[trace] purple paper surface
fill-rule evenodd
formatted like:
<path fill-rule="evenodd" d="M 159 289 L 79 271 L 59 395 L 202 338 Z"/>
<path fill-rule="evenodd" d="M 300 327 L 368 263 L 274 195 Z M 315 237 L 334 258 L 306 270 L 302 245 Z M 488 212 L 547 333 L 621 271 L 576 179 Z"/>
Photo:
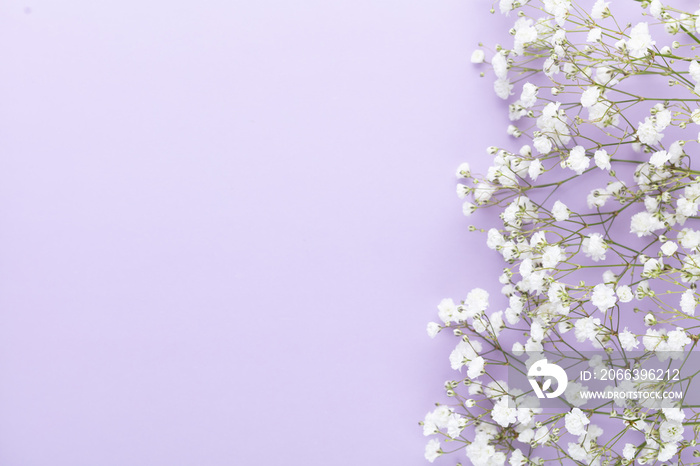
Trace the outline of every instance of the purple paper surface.
<path fill-rule="evenodd" d="M 502 31 L 490 31 L 485 25 L 508 24 L 504 18 L 488 16 L 487 5 L 461 1 L 318 1 L 104 2 L 41 0 L 0 4 L 0 145 L 0 466 L 90 466 L 291 464 L 296 465 L 423 464 L 424 437 L 417 423 L 442 395 L 442 382 L 451 376 L 447 358 L 455 339 L 442 335 L 430 341 L 424 329 L 441 297 L 463 298 L 473 286 L 493 289 L 502 266 L 497 254 L 483 247 L 483 237 L 469 232 L 454 192 L 454 170 L 462 160 L 483 171 L 490 162 L 484 148 L 505 139 L 506 120 L 489 78 L 481 79 L 468 58 L 480 40 L 490 44 Z"/>

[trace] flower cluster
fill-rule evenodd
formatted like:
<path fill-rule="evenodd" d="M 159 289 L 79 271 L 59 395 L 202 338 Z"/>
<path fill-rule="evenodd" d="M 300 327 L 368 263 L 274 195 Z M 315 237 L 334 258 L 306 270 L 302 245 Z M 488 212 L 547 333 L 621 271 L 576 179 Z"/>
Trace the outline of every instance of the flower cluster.
<path fill-rule="evenodd" d="M 482 210 L 498 213 L 499 225 L 489 229 L 470 228 L 486 234 L 486 246 L 505 263 L 496 294 L 475 287 L 461 300 L 444 299 L 438 306 L 438 321 L 427 324 L 430 337 L 448 331 L 459 339 L 448 359 L 457 376 L 444 384 L 450 403 L 437 405 L 421 422 L 425 436 L 431 436 L 424 455 L 431 462 L 448 452 L 455 452 L 476 466 L 543 464 L 617 465 L 674 463 L 696 465 L 700 412 L 681 400 L 657 402 L 626 399 L 593 403 L 580 395 L 587 388 L 583 380 L 570 381 L 563 396 L 567 412 L 548 413 L 531 391 L 509 386 L 497 371 L 511 365 L 513 357 L 525 355 L 530 366 L 544 355 L 563 354 L 564 349 L 599 351 L 602 355 L 637 351 L 660 359 L 685 357 L 695 349 L 700 331 L 695 312 L 700 299 L 696 286 L 700 276 L 700 173 L 690 167 L 700 143 L 700 63 L 695 51 L 700 44 L 700 11 L 686 12 L 657 0 L 640 2 L 637 21 L 613 17 L 610 2 L 598 0 L 584 8 L 570 0 L 499 0 L 497 10 L 515 21 L 510 33 L 512 45 L 474 50 L 470 61 L 483 69 L 482 76 L 492 75 L 494 94 L 508 102 L 506 142 L 486 148 L 492 163 L 483 177 L 473 173 L 468 162 L 457 167 L 458 191 L 466 217 Z M 638 388 L 633 381 L 611 382 L 612 392 Z M 602 356 L 587 361 L 591 368 L 604 369 L 611 364 Z"/>

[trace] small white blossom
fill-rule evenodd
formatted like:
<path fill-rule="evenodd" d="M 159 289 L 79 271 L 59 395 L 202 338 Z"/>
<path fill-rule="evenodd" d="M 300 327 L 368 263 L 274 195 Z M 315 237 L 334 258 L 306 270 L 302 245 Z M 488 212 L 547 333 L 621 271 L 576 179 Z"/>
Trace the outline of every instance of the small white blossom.
<path fill-rule="evenodd" d="M 610 2 L 606 2 L 602 0 L 597 0 L 592 8 L 591 15 L 592 19 L 602 19 L 606 13 L 608 9 Z"/>
<path fill-rule="evenodd" d="M 594 287 L 591 297 L 591 303 L 598 308 L 601 312 L 605 312 L 614 306 L 617 300 L 615 293 L 612 287 L 604 284 L 599 284 Z"/>
<path fill-rule="evenodd" d="M 584 318 L 580 318 L 576 321 L 575 326 L 575 334 L 576 338 L 579 342 L 583 342 L 587 340 L 593 341 L 599 333 L 600 329 L 600 318 L 586 317 Z"/>
<path fill-rule="evenodd" d="M 437 439 L 431 439 L 426 446 L 425 451 L 425 457 L 429 462 L 433 463 L 435 459 L 441 455 L 442 453 L 440 441 Z"/>
<path fill-rule="evenodd" d="M 591 422 L 586 415 L 578 408 L 573 408 L 570 412 L 565 415 L 565 426 L 568 432 L 574 435 L 581 435 L 587 432 L 586 431 L 585 426 Z"/>
<path fill-rule="evenodd" d="M 477 206 L 472 203 L 468 201 L 463 203 L 463 214 L 466 216 L 470 216 L 472 213 L 476 211 L 477 207 Z"/>
<path fill-rule="evenodd" d="M 591 86 L 584 91 L 581 95 L 580 101 L 582 106 L 585 108 L 588 108 L 594 105 L 598 100 L 600 96 L 600 89 L 596 86 Z"/>
<path fill-rule="evenodd" d="M 650 35 L 648 25 L 646 22 L 641 22 L 634 26 L 630 32 L 630 39 L 625 42 L 631 56 L 635 58 L 642 58 L 650 53 L 649 49 L 655 44 Z"/>
<path fill-rule="evenodd" d="M 582 248 L 585 255 L 592 258 L 595 262 L 605 259 L 605 254 L 607 249 L 607 245 L 605 241 L 600 233 L 593 233 L 582 240 Z"/>
<path fill-rule="evenodd" d="M 604 149 L 599 149 L 594 154 L 594 159 L 596 166 L 602 170 L 610 170 L 611 166 L 610 161 L 610 157 Z"/>
<path fill-rule="evenodd" d="M 441 329 L 439 324 L 435 322 L 430 322 L 427 326 L 427 332 L 430 337 L 430 338 L 434 338 Z"/>
<path fill-rule="evenodd" d="M 576 146 L 570 151 L 569 156 L 566 161 L 566 166 L 572 170 L 578 175 L 580 175 L 589 167 L 590 163 L 590 159 L 586 156 L 584 147 L 580 146 Z"/>
<path fill-rule="evenodd" d="M 586 41 L 590 43 L 594 43 L 602 40 L 602 31 L 601 29 L 596 27 L 592 29 L 588 32 Z"/>
<path fill-rule="evenodd" d="M 654 215 L 648 212 L 640 212 L 632 216 L 630 232 L 637 234 L 638 237 L 647 236 L 656 231 L 664 228 L 664 224 Z"/>
<path fill-rule="evenodd" d="M 512 400 L 509 396 L 502 396 L 497 402 L 492 409 L 491 414 L 492 419 L 498 424 L 503 427 L 507 427 L 511 424 L 515 423 L 517 419 L 517 411 Z"/>
<path fill-rule="evenodd" d="M 686 314 L 691 316 L 695 315 L 696 305 L 697 307 L 697 301 L 695 297 L 695 293 L 692 290 L 688 289 L 681 295 L 680 306 L 682 311 Z"/>
<path fill-rule="evenodd" d="M 639 140 L 642 144 L 653 145 L 657 144 L 662 139 L 664 135 L 659 132 L 654 122 L 648 117 L 647 117 L 644 122 L 640 122 L 637 129 L 636 135 Z"/>
<path fill-rule="evenodd" d="M 470 164 L 467 162 L 463 162 L 465 163 L 460 164 L 456 172 L 456 177 L 459 178 L 468 178 L 471 174 Z"/>
<path fill-rule="evenodd" d="M 485 57 L 484 51 L 480 49 L 477 49 L 473 51 L 470 59 L 471 63 L 476 64 L 484 63 Z"/>
<path fill-rule="evenodd" d="M 539 176 L 544 173 L 545 169 L 543 165 L 539 159 L 534 159 L 530 164 L 528 170 L 528 174 L 531 180 L 536 181 Z"/>
<path fill-rule="evenodd" d="M 556 221 L 563 221 L 568 220 L 570 216 L 570 212 L 566 205 L 560 201 L 556 201 L 552 209 L 552 214 Z"/>
<path fill-rule="evenodd" d="M 639 342 L 634 334 L 633 334 L 625 327 L 624 331 L 619 334 L 620 343 L 624 350 L 629 351 L 635 350 L 638 346 Z"/>
<path fill-rule="evenodd" d="M 494 90 L 497 96 L 504 100 L 508 98 L 512 94 L 513 86 L 508 79 L 500 79 L 500 78 L 494 82 Z"/>
<path fill-rule="evenodd" d="M 625 285 L 621 285 L 616 289 L 616 293 L 620 301 L 621 302 L 626 303 L 632 301 L 633 297 L 633 294 L 629 286 Z"/>
<path fill-rule="evenodd" d="M 671 241 L 667 241 L 660 247 L 661 251 L 664 255 L 669 256 L 673 255 L 678 249 L 678 245 L 675 242 Z"/>
<path fill-rule="evenodd" d="M 543 154 L 547 154 L 551 152 L 553 147 L 552 143 L 550 139 L 544 136 L 538 136 L 533 139 L 533 144 L 538 153 Z"/>

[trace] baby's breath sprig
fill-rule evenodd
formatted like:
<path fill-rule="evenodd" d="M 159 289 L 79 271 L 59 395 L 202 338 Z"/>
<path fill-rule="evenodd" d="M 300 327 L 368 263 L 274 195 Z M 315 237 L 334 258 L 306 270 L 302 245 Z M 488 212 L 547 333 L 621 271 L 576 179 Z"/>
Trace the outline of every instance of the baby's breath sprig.
<path fill-rule="evenodd" d="M 700 406 L 685 399 L 652 403 L 639 399 L 587 400 L 585 380 L 570 380 L 562 397 L 567 412 L 545 412 L 534 392 L 510 386 L 497 373 L 499 367 L 525 374 L 541 358 L 583 361 L 594 371 L 639 370 L 641 362 L 632 353 L 687 361 L 700 340 L 700 316 L 694 316 L 700 299 L 696 285 L 700 277 L 700 172 L 690 164 L 700 152 L 700 64 L 695 50 L 700 44 L 700 10 L 691 13 L 657 0 L 641 2 L 637 22 L 613 16 L 609 2 L 598 0 L 588 8 L 569 0 L 499 0 L 496 9 L 514 19 L 509 48 L 499 44 L 491 52 L 481 46 L 471 54 L 471 62 L 486 69 L 480 75 L 493 77 L 495 95 L 509 102 L 506 134 L 520 147 L 514 151 L 499 143 L 486 149 L 493 162 L 484 175 L 473 173 L 468 162 L 457 167 L 458 191 L 466 217 L 478 210 L 498 211 L 500 228 L 470 229 L 486 233 L 486 245 L 504 260 L 503 272 L 498 279 L 505 310 L 488 311 L 491 296 L 485 289 L 473 288 L 461 302 L 445 299 L 438 305 L 439 321 L 427 324 L 431 338 L 448 329 L 459 340 L 448 359 L 460 376 L 444 385 L 451 404 L 440 404 L 422 420 L 424 435 L 433 435 L 424 454 L 430 462 L 447 453 L 464 454 L 473 466 L 550 464 L 614 465 L 643 464 L 699 464 Z M 657 379 L 644 385 L 623 379 L 608 387 L 613 391 L 665 389 L 676 383 Z M 615 352 L 622 354 L 627 369 L 616 369 L 609 356 Z M 696 374 L 684 373 L 676 385 L 688 384 Z M 599 351 L 593 358 L 583 354 L 588 350 Z"/>

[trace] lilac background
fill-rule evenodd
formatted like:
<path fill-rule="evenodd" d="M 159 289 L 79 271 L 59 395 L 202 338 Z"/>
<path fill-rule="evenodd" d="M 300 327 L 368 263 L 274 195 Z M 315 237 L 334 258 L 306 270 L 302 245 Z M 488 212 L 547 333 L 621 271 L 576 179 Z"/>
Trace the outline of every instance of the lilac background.
<path fill-rule="evenodd" d="M 454 169 L 463 159 L 485 168 L 485 147 L 503 139 L 505 127 L 495 129 L 488 120 L 501 113 L 489 81 L 481 80 L 467 59 L 479 40 L 491 41 L 482 31 L 488 5 L 462 1 L 204 1 L 12 1 L 0 5 L 0 288 L 0 465 L 7 466 L 308 464 L 425 464 L 419 421 L 441 395 L 454 338 L 428 339 L 424 329 L 441 297 L 461 298 L 474 286 L 490 286 L 501 268 L 497 257 L 484 249 L 481 237 L 470 235 L 454 191 Z"/>

